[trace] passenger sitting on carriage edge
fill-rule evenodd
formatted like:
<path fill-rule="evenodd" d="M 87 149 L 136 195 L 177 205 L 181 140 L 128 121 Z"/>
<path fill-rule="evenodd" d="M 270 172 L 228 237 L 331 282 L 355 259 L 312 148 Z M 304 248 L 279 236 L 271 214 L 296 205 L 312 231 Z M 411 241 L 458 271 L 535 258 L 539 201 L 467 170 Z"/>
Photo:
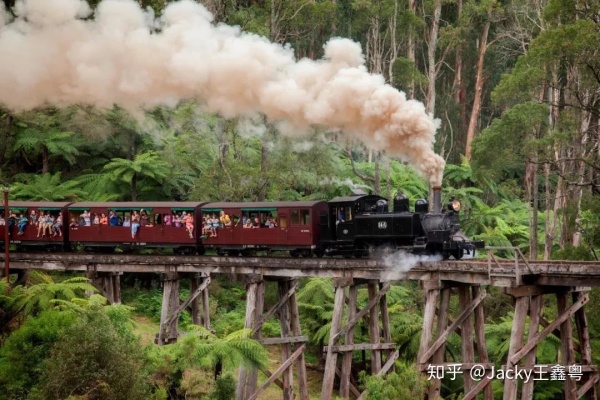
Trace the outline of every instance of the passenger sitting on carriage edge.
<path fill-rule="evenodd" d="M 217 237 L 217 229 L 220 228 L 220 222 L 216 215 L 213 212 L 211 220 L 213 232 L 214 232 L 214 237 Z"/>
<path fill-rule="evenodd" d="M 56 219 L 55 222 L 52 227 L 53 237 L 57 235 L 60 236 L 62 236 L 62 230 L 61 232 L 62 222 L 62 216 L 63 215 L 59 214 Z"/>
<path fill-rule="evenodd" d="M 81 216 L 81 217 L 83 220 L 83 225 L 86 226 L 91 226 L 91 215 L 89 210 L 85 210 Z"/>
<path fill-rule="evenodd" d="M 165 214 L 164 217 L 163 222 L 165 226 L 171 226 L 172 224 L 172 216 L 169 214 Z"/>
<path fill-rule="evenodd" d="M 133 211 L 131 218 L 131 234 L 133 240 L 134 238 L 137 233 L 140 226 L 140 217 L 137 211 Z"/>
<path fill-rule="evenodd" d="M 28 217 L 22 214 L 19 214 L 18 223 L 18 235 L 20 235 L 24 234 L 24 231 L 23 230 L 28 223 Z"/>
<path fill-rule="evenodd" d="M 185 219 L 185 226 L 190 238 L 193 238 L 194 223 L 194 219 L 191 213 L 188 213 Z"/>
<path fill-rule="evenodd" d="M 35 225 L 37 224 L 37 220 L 38 216 L 35 210 L 32 210 L 30 214 L 30 223 L 31 225 Z"/>
<path fill-rule="evenodd" d="M 38 228 L 37 233 L 37 237 L 43 236 L 43 231 L 46 223 L 47 217 L 44 213 L 43 211 L 40 211 L 38 219 L 38 224 L 37 222 Z"/>
<path fill-rule="evenodd" d="M 202 236 L 203 239 L 207 238 L 209 233 L 212 238 L 213 236 L 212 223 L 209 216 L 208 215 L 204 215 L 203 219 Z"/>
<path fill-rule="evenodd" d="M 50 214 L 47 215 L 46 223 L 44 224 L 43 231 L 43 236 L 45 236 L 47 231 L 48 236 L 50 236 L 52 232 L 52 228 L 54 224 L 55 220 L 54 216 Z"/>

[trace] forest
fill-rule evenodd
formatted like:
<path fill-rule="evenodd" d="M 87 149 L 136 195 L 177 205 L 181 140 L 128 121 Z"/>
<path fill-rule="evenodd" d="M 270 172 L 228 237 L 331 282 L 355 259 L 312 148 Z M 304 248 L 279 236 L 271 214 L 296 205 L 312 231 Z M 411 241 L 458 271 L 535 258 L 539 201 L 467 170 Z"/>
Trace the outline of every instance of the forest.
<path fill-rule="evenodd" d="M 11 200 L 56 201 L 204 200 L 212 201 L 327 200 L 359 188 L 391 199 L 399 189 L 412 201 L 429 196 L 432 181 L 407 139 L 407 149 L 370 145 L 380 139 L 341 109 L 315 108 L 301 121 L 281 118 L 300 102 L 294 88 L 258 87 L 270 94 L 271 104 L 261 98 L 259 112 L 248 112 L 251 83 L 260 83 L 262 70 L 308 67 L 315 71 L 338 59 L 354 62 L 353 44 L 340 51 L 340 37 L 360 45 L 365 69 L 381 87 L 401 92 L 436 120 L 435 136 L 426 143 L 445 163 L 441 182 L 444 198 L 454 196 L 462 201 L 461 223 L 464 234 L 492 246 L 516 246 L 531 260 L 599 260 L 600 240 L 600 2 L 589 0 L 190 0 L 177 11 L 167 0 L 60 0 L 52 4 L 64 13 L 38 9 L 38 0 L 0 2 L 0 183 L 10 189 Z M 109 305 L 84 278 L 64 274 L 31 273 L 24 286 L 0 286 L 0 399 L 135 399 L 232 398 L 239 365 L 266 365 L 279 355 L 269 354 L 244 328 L 244 283 L 221 279 L 210 285 L 212 332 L 182 320 L 188 335 L 174 346 L 156 347 L 150 338 L 160 316 L 160 280 L 147 283 L 134 276 L 124 279 L 124 305 Z M 414 368 L 422 321 L 422 293 L 415 283 L 395 285 L 389 295 L 392 335 L 402 352 L 395 372 L 386 378 L 356 377 L 371 399 L 422 397 L 428 383 Z M 320 347 L 328 340 L 334 291 L 330 280 L 312 279 L 303 282 L 299 295 L 304 333 L 310 338 L 313 396 L 318 399 L 323 363 Z M 175 77 L 149 73 L 173 47 L 201 41 L 203 35 L 228 43 L 229 34 L 258 45 L 249 58 L 194 59 L 191 67 L 179 65 Z M 493 289 L 485 302 L 489 356 L 500 363 L 507 354 L 513 315 L 511 297 Z M 212 28 L 167 41 L 187 3 L 201 3 Z M 130 43 L 143 43 L 134 62 L 124 66 L 126 81 L 103 80 L 104 67 Z M 83 91 L 53 83 L 71 82 L 62 62 L 81 53 L 98 64 L 79 66 L 75 73 L 90 76 L 95 85 Z M 555 361 L 561 340 L 551 335 L 538 349 L 538 360 Z M 600 315 L 588 313 L 594 360 L 600 356 Z M 536 386 L 535 399 L 561 399 L 561 388 L 554 381 Z M 76 27 L 79 35 L 60 35 L 46 25 L 43 15 Z M 94 40 L 97 32 L 99 47 L 64 51 L 69 40 Z M 444 380 L 443 398 L 461 398 L 461 382 Z M 212 70 L 210 83 L 194 74 L 213 64 L 222 67 L 221 76 Z M 447 350 L 449 357 L 460 354 L 460 339 L 452 335 Z M 599 309 L 600 293 L 594 288 L 587 310 Z M 264 329 L 275 337 L 280 332 L 274 319 Z M 111 3 L 133 10 L 127 21 Z M 340 125 L 317 124 L 331 111 L 330 121 L 345 120 Z M 546 316 L 556 314 L 556 302 L 543 305 Z M 494 382 L 494 395 L 502 398 L 502 382 Z M 274 303 L 276 288 L 267 287 L 267 299 Z M 337 97 L 349 103 L 359 91 Z M 251 68 L 261 59 L 278 63 Z M 95 26 L 91 33 L 82 29 L 83 22 Z M 265 398 L 280 398 L 280 392 L 267 393 Z M 169 85 L 178 91 L 155 92 Z M 190 17 L 186 24 L 204 24 Z M 155 48 L 151 39 L 162 33 Z M 153 35 L 140 33 L 146 25 Z M 210 96 L 195 87 L 211 90 Z M 358 300 L 366 304 L 366 292 Z"/>

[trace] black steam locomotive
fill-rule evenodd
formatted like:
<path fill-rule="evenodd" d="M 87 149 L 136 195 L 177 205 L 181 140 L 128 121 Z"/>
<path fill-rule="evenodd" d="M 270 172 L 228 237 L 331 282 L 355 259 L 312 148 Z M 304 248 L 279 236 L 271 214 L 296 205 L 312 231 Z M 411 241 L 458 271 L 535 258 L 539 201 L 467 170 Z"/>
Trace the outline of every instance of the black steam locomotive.
<path fill-rule="evenodd" d="M 322 247 L 325 254 L 360 257 L 366 256 L 380 248 L 403 249 L 414 254 L 427 255 L 441 254 L 445 260 L 452 257 L 458 260 L 466 254 L 474 254 L 476 248 L 483 248 L 483 242 L 466 240 L 460 233 L 459 212 L 462 204 L 452 197 L 444 212 L 441 205 L 441 188 L 434 188 L 434 211 L 429 213 L 429 202 L 423 198 L 415 201 L 414 212 L 409 211 L 409 199 L 399 191 L 393 201 L 393 212 L 389 212 L 388 201 L 380 196 L 357 193 L 353 196 L 336 198 L 328 202 L 329 206 L 329 215 L 321 215 L 320 224 Z"/>

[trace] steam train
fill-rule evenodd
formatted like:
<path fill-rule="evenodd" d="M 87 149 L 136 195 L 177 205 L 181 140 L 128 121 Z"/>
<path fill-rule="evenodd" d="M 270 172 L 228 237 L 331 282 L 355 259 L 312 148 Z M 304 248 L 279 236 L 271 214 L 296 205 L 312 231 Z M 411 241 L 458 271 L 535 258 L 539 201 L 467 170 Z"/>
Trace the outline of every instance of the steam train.
<path fill-rule="evenodd" d="M 10 241 L 20 251 L 46 250 L 51 251 L 86 251 L 111 252 L 118 248 L 125 252 L 145 248 L 151 249 L 168 248 L 179 254 L 203 254 L 210 249 L 221 255 L 252 255 L 259 251 L 284 251 L 295 257 L 329 256 L 358 257 L 368 256 L 379 248 L 401 249 L 417 254 L 440 254 L 445 258 L 461 259 L 465 254 L 472 254 L 484 243 L 466 240 L 459 235 L 459 220 L 460 202 L 454 198 L 448 203 L 446 211 L 442 209 L 440 188 L 434 188 L 434 211 L 429 213 L 429 202 L 424 199 L 416 200 L 413 212 L 409 210 L 409 199 L 399 191 L 393 200 L 393 211 L 389 212 L 388 201 L 380 196 L 358 192 L 346 197 L 338 197 L 328 201 L 247 202 L 242 203 L 220 202 L 10 202 L 9 215 L 0 226 L 0 237 L 4 237 L 5 229 L 9 230 Z M 41 228 L 37 223 L 40 215 L 50 215 L 55 219 L 60 215 L 63 221 L 61 229 Z M 134 232 L 128 222 L 134 212 L 143 214 L 145 222 Z"/>

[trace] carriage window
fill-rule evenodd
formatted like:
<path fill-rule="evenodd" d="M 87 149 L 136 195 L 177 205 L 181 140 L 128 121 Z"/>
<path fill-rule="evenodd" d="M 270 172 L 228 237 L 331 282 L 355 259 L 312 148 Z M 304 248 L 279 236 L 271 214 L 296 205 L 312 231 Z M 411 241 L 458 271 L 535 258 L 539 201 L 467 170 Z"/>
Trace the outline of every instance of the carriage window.
<path fill-rule="evenodd" d="M 310 211 L 308 210 L 301 210 L 301 224 L 304 225 L 310 225 Z"/>
<path fill-rule="evenodd" d="M 298 210 L 292 210 L 290 214 L 290 221 L 291 225 L 299 225 L 300 223 L 300 215 Z"/>
<path fill-rule="evenodd" d="M 281 215 L 279 219 L 279 226 L 282 228 L 287 228 L 287 217 L 285 215 Z"/>

